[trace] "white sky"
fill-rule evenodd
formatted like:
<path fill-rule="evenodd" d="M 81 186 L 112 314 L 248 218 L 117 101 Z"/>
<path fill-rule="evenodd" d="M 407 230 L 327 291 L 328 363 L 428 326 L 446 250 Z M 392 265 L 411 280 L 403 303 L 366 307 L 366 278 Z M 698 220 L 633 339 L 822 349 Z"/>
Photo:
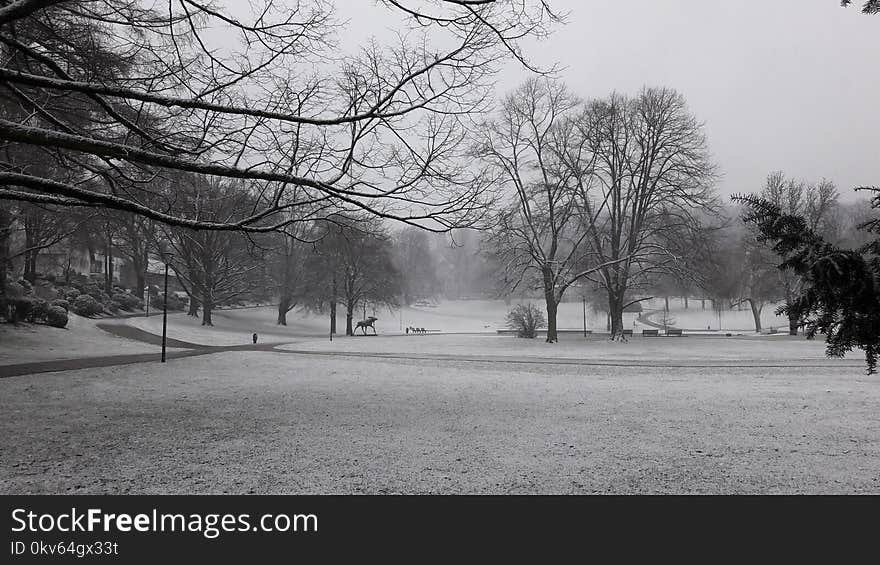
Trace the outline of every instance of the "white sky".
<path fill-rule="evenodd" d="M 768 173 L 777 169 L 804 180 L 830 179 L 836 182 L 846 201 L 852 198 L 850 187 L 862 184 L 880 184 L 880 16 L 863 16 L 856 7 L 841 9 L 837 0 L 549 0 L 554 9 L 570 12 L 568 23 L 547 40 L 527 46 L 532 60 L 547 66 L 556 61 L 565 67 L 561 77 L 581 97 L 603 96 L 615 90 L 634 94 L 644 85 L 673 87 L 685 95 L 694 113 L 706 124 L 710 147 L 724 175 L 718 187 L 723 194 L 757 191 Z M 337 0 L 338 16 L 351 22 L 343 43 L 372 34 L 382 37 L 397 19 L 370 0 Z M 499 83 L 499 97 L 525 79 L 525 70 L 510 64 Z"/>

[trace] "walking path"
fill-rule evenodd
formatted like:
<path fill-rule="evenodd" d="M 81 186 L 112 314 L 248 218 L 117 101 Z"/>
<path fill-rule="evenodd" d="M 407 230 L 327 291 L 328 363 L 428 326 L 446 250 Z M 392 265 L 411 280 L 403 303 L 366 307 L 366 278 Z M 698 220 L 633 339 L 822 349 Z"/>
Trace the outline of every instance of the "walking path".
<path fill-rule="evenodd" d="M 781 367 L 820 368 L 864 365 L 862 360 L 819 359 L 807 360 L 779 360 L 761 359 L 711 362 L 702 360 L 686 361 L 662 361 L 647 359 L 594 358 L 590 359 L 489 355 L 472 355 L 425 353 L 411 353 L 350 352 L 277 349 L 282 345 L 288 345 L 296 342 L 236 345 L 232 346 L 211 346 L 172 339 L 168 339 L 165 344 L 179 350 L 166 352 L 166 359 L 175 359 L 235 351 L 261 351 L 296 355 L 367 358 L 386 360 L 463 362 L 470 363 L 496 363 L 625 367 L 708 368 L 731 367 L 729 366 L 776 368 Z M 40 373 L 94 368 L 137 363 L 159 362 L 161 353 L 142 353 L 24 363 L 0 366 L 0 378 Z M 161 337 L 131 326 L 111 323 L 98 323 L 99 328 L 114 335 L 153 344 L 161 344 Z"/>
<path fill-rule="evenodd" d="M 161 353 L 142 353 L 43 361 L 5 365 L 0 365 L 0 378 L 40 373 L 95 368 L 119 365 L 161 361 Z M 185 350 L 183 351 L 166 351 L 166 360 L 233 351 L 270 351 L 281 343 L 247 344 L 232 346 L 211 346 L 187 342 L 168 338 L 166 342 L 166 347 Z M 100 329 L 117 336 L 155 345 L 161 345 L 162 337 L 128 325 L 104 322 L 95 325 Z"/>

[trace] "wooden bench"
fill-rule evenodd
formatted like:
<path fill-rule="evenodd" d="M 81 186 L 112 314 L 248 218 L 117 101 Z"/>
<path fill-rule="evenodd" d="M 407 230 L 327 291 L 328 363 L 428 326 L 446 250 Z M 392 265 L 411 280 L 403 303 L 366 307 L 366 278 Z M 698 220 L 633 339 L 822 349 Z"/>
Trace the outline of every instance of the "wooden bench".
<path fill-rule="evenodd" d="M 629 336 L 633 336 L 633 330 L 631 329 L 625 329 L 622 331 L 622 335 L 626 337 Z"/>
<path fill-rule="evenodd" d="M 642 336 L 647 337 L 658 337 L 659 335 L 659 330 L 657 329 L 646 329 L 642 330 Z"/>
<path fill-rule="evenodd" d="M 683 336 L 682 329 L 667 329 L 666 334 L 669 337 L 681 337 Z"/>

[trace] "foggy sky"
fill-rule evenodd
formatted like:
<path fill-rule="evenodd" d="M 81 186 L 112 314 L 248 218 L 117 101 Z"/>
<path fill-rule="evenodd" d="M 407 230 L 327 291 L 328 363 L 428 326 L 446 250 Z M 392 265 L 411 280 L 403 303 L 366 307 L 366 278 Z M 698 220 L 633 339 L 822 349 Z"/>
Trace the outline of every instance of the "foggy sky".
<path fill-rule="evenodd" d="M 731 3 L 714 0 L 643 0 L 622 2 L 614 0 L 553 0 L 553 6 L 570 11 L 569 23 L 533 52 L 543 61 L 557 60 L 568 67 L 562 74 L 567 83 L 582 96 L 600 96 L 612 90 L 635 93 L 643 84 L 672 86 L 685 95 L 694 113 L 705 123 L 711 149 L 724 174 L 718 189 L 723 193 L 757 191 L 768 173 L 777 169 L 808 180 L 825 177 L 836 182 L 845 198 L 851 197 L 851 186 L 880 183 L 880 16 L 863 16 L 856 8 L 842 9 L 836 0 L 739 0 Z M 517 83 L 516 73 L 510 72 L 503 81 Z"/>
<path fill-rule="evenodd" d="M 837 0 L 549 0 L 554 9 L 569 12 L 568 23 L 543 42 L 527 44 L 527 55 L 548 68 L 554 61 L 565 67 L 560 76 L 581 97 L 605 96 L 613 91 L 634 94 L 644 85 L 674 87 L 686 97 L 693 112 L 706 126 L 710 148 L 723 174 L 718 186 L 721 194 L 758 191 L 768 173 L 776 169 L 807 181 L 827 178 L 836 182 L 844 200 L 852 200 L 852 186 L 880 183 L 880 16 L 863 16 L 856 7 L 841 9 Z M 374 33 L 380 37 L 397 19 L 368 0 L 337 2 L 338 15 L 351 21 L 350 37 Z M 527 76 L 523 68 L 510 64 L 500 78 L 498 96 L 516 87 Z"/>

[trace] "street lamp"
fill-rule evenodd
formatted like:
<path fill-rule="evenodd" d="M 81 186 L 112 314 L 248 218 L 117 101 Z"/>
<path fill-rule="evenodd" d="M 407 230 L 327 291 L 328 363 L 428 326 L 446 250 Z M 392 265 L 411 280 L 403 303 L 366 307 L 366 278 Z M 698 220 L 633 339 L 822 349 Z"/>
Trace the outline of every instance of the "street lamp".
<path fill-rule="evenodd" d="M 588 337 L 587 336 L 587 326 L 586 303 L 586 295 L 582 293 L 583 311 L 583 326 L 584 338 Z"/>
<path fill-rule="evenodd" d="M 168 280 L 169 262 L 172 256 L 170 253 L 163 256 L 163 260 L 165 264 L 164 283 L 163 315 L 162 343 L 161 348 L 161 362 L 166 362 L 166 350 L 167 328 L 167 304 Z"/>

